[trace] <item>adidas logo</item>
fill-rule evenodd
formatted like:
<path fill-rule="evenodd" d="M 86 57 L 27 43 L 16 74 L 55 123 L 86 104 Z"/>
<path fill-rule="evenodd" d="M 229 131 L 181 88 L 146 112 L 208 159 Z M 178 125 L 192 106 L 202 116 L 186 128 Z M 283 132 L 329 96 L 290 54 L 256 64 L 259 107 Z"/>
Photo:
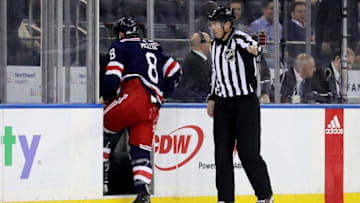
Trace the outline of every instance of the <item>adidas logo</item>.
<path fill-rule="evenodd" d="M 325 128 L 325 133 L 328 134 L 343 134 L 343 128 L 341 126 L 338 118 L 336 114 L 327 126 L 326 130 Z"/>

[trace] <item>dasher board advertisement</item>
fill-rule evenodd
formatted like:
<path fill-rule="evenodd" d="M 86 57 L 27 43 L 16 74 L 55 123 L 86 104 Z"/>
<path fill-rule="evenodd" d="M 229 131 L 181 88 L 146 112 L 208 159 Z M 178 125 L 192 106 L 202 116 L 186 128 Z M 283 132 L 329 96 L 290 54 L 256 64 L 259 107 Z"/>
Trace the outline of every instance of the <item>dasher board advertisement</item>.
<path fill-rule="evenodd" d="M 102 125 L 103 110 L 101 105 L 84 105 L 80 107 L 73 105 L 41 105 L 29 108 L 10 108 L 0 104 L 0 165 L 0 202 L 22 202 L 51 201 L 58 200 L 64 202 L 101 202 L 110 203 L 114 202 L 125 203 L 133 201 L 134 195 L 103 196 L 103 192 Z M 305 202 L 318 203 L 332 203 L 333 196 L 341 199 L 341 191 L 345 203 L 360 203 L 360 139 L 359 132 L 360 106 L 336 105 L 266 105 L 261 107 L 261 153 L 267 164 L 276 201 L 280 203 L 301 203 Z M 206 105 L 164 105 L 161 111 L 154 139 L 154 169 L 152 202 L 177 202 L 181 203 L 196 202 L 216 202 L 214 147 L 212 131 L 213 120 L 206 114 Z M 237 202 L 256 202 L 254 193 L 244 172 L 240 160 L 235 157 L 234 162 L 236 196 L 241 195 Z M 332 174 L 338 174 L 334 170 L 343 160 L 342 173 L 334 179 Z M 343 182 L 343 187 L 331 187 L 331 181 Z M 334 157 L 330 154 L 335 151 L 340 152 Z M 338 148 L 326 148 L 333 145 Z M 237 150 L 233 154 L 237 158 Z M 337 111 L 338 107 L 344 111 Z M 325 196 L 332 197 L 325 200 Z"/>
<path fill-rule="evenodd" d="M 326 186 L 325 163 L 326 153 L 331 153 L 325 150 L 325 133 L 329 123 L 325 125 L 326 109 L 319 106 L 306 106 L 295 107 L 261 108 L 261 153 L 267 164 L 273 188 L 274 194 L 325 194 L 325 189 L 330 185 Z M 184 107 L 180 108 L 165 108 L 161 109 L 159 121 L 156 130 L 154 142 L 154 188 L 156 196 L 163 197 L 173 196 L 177 197 L 188 196 L 192 197 L 205 196 L 216 196 L 215 177 L 214 148 L 212 131 L 213 120 L 206 114 L 206 108 L 193 108 Z M 360 142 L 357 128 L 360 117 L 359 109 L 344 109 L 344 119 L 339 122 L 344 132 L 344 171 L 349 172 L 344 174 L 344 193 L 360 193 L 360 186 L 353 178 L 360 177 L 356 170 L 360 171 Z M 237 156 L 237 152 L 234 149 L 235 195 L 255 195 L 253 191 Z"/>
<path fill-rule="evenodd" d="M 78 199 L 97 198 L 102 197 L 102 105 L 94 105 L 83 108 L 76 109 L 65 106 L 53 108 L 39 105 L 40 108 L 0 108 L 1 146 L 0 144 L 1 168 L 0 178 L 1 190 L 1 200 L 14 201 L 55 200 Z"/>

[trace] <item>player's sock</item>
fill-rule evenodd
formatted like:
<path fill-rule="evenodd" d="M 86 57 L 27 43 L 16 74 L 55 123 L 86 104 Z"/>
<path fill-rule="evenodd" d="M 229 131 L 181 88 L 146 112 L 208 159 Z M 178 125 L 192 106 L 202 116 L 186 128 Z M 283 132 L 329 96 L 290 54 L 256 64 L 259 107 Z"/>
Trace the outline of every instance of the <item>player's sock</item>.
<path fill-rule="evenodd" d="M 108 194 L 109 192 L 109 180 L 108 176 L 109 176 L 110 163 L 110 159 L 112 148 L 117 144 L 117 140 L 118 142 L 120 136 L 104 132 L 103 135 L 103 182 L 103 192 L 104 194 Z"/>
<path fill-rule="evenodd" d="M 133 145 L 130 145 L 130 154 L 134 177 L 134 181 L 136 192 L 139 194 L 150 194 L 149 190 L 149 186 L 151 182 L 152 178 L 152 166 L 150 160 L 150 151 L 145 150 L 140 148 Z"/>
<path fill-rule="evenodd" d="M 104 175 L 103 179 L 104 183 L 103 188 L 103 193 L 106 194 L 109 192 L 109 187 L 108 189 L 109 182 L 108 177 L 110 165 L 110 157 L 111 149 L 109 145 L 109 143 L 107 143 L 103 148 L 103 171 Z"/>

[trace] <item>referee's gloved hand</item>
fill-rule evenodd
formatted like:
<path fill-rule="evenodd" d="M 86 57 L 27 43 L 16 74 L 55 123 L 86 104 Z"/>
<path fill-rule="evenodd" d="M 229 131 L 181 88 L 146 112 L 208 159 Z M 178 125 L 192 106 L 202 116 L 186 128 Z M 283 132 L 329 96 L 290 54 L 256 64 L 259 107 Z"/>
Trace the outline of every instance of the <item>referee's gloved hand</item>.
<path fill-rule="evenodd" d="M 248 52 L 254 54 L 256 57 L 258 55 L 258 51 L 257 46 L 248 46 L 247 49 Z"/>
<path fill-rule="evenodd" d="M 213 117 L 214 113 L 214 109 L 215 101 L 213 100 L 209 100 L 208 103 L 207 108 L 207 112 L 210 117 Z"/>

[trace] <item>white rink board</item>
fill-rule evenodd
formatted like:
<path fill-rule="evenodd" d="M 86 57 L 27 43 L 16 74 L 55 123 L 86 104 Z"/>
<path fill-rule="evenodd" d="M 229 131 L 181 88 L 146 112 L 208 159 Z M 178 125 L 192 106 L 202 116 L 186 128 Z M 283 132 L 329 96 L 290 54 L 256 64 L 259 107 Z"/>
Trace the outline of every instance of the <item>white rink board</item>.
<path fill-rule="evenodd" d="M 4 162 L 4 149 L 3 144 L 1 144 L 2 138 L 0 137 L 0 188 L 4 188 L 5 187 L 3 178 Z M 4 120 L 4 114 L 2 109 L 0 109 L 0 125 L 2 128 L 0 130 L 0 136 L 2 136 L 3 136 L 4 132 L 3 126 Z M 0 191 L 0 200 L 3 200 L 4 193 L 2 189 Z"/>
<path fill-rule="evenodd" d="M 4 137 L 4 126 L 11 126 L 16 140 L 13 145 L 13 166 L 4 166 L 4 144 L 0 144 L 0 201 L 27 201 L 103 199 L 102 190 L 102 108 L 61 108 L 3 108 L 0 104 L 0 136 Z M 270 105 L 261 109 L 262 115 L 262 154 L 268 166 L 273 188 L 275 194 L 323 194 L 325 182 L 325 138 L 324 134 L 325 118 L 325 109 L 319 105 L 311 108 L 274 107 Z M 156 137 L 154 145 L 155 156 L 154 165 L 154 197 L 183 197 L 216 196 L 215 179 L 214 155 L 212 128 L 212 119 L 207 116 L 205 107 L 188 107 L 174 108 L 166 105 L 160 111 L 160 116 L 156 132 Z M 344 193 L 360 193 L 359 175 L 360 167 L 360 136 L 359 131 L 360 107 L 344 109 Z M 23 136 L 28 141 L 26 147 L 32 146 L 33 135 L 40 135 L 40 140 L 28 178 L 20 179 L 25 162 L 19 136 Z M 242 168 L 236 168 L 235 172 L 236 176 L 236 195 L 254 195 Z M 118 196 L 115 198 L 125 198 L 129 196 Z M 237 158 L 234 163 L 240 164 Z M 169 168 L 161 171 L 159 168 Z"/>
<path fill-rule="evenodd" d="M 274 193 L 278 194 L 307 193 L 324 193 L 324 184 L 325 146 L 324 126 L 325 114 L 323 109 L 262 109 L 262 123 L 261 121 L 262 129 L 261 141 L 262 146 L 261 151 L 263 157 L 267 164 L 273 187 Z"/>
<path fill-rule="evenodd" d="M 1 114 L 4 119 L 1 123 L 1 136 L 4 136 L 4 126 L 11 126 L 12 132 L 16 140 L 12 150 L 13 155 L 12 166 L 3 167 L 2 175 L 2 195 L 1 200 L 9 201 L 50 200 L 80 199 L 97 198 L 102 196 L 102 109 L 100 104 L 98 108 L 82 108 L 78 109 L 70 108 L 59 108 L 23 109 L 19 108 L 9 109 L 0 109 Z M 31 143 L 35 136 L 40 136 L 39 143 L 34 156 L 34 160 L 28 177 L 20 178 L 25 164 L 25 158 L 21 141 L 19 135 L 25 135 L 28 149 L 35 149 Z M 0 147 L 2 158 L 4 151 L 4 146 L 3 143 Z M 2 160 L 2 166 L 4 166 L 4 161 Z"/>
<path fill-rule="evenodd" d="M 156 130 L 156 135 L 165 135 L 180 127 L 190 125 L 198 126 L 203 130 L 204 140 L 199 152 L 186 164 L 176 170 L 166 171 L 159 170 L 155 167 L 154 172 L 154 190 L 156 195 L 161 196 L 208 196 L 216 194 L 215 191 L 215 186 L 212 181 L 215 177 L 215 169 L 199 169 L 199 163 L 214 164 L 214 160 L 213 156 L 214 152 L 212 145 L 213 145 L 212 127 L 211 129 L 212 121 L 206 114 L 206 109 L 169 109 L 163 108 L 160 112 L 159 121 Z M 188 152 L 185 156 L 183 153 L 176 154 L 171 151 L 169 153 L 163 154 L 155 153 L 155 166 L 166 166 L 174 165 L 173 162 L 178 163 L 185 160 L 185 158 L 190 156 L 198 142 L 198 134 L 193 130 L 182 130 L 179 134 L 183 133 L 191 136 Z"/>
<path fill-rule="evenodd" d="M 344 191 L 349 192 L 359 192 L 360 190 L 360 131 L 360 109 L 345 109 L 344 112 L 344 171 Z"/>
<path fill-rule="evenodd" d="M 273 188 L 275 194 L 303 194 L 324 193 L 325 147 L 324 125 L 325 121 L 325 109 L 320 108 L 262 108 L 262 120 L 261 153 L 268 166 Z M 158 149 L 155 155 L 155 166 L 175 166 L 190 157 L 197 145 L 199 135 L 191 128 L 176 130 L 184 126 L 197 126 L 203 131 L 204 141 L 198 152 L 185 164 L 174 170 L 166 170 L 154 169 L 154 188 L 156 196 L 216 196 L 215 179 L 215 167 L 204 169 L 199 167 L 200 163 L 214 164 L 214 152 L 212 132 L 212 120 L 207 116 L 205 108 L 163 108 L 160 113 L 160 117 L 156 131 L 157 135 L 168 136 L 172 137 L 177 136 L 178 141 L 181 134 L 190 135 L 187 153 L 176 153 L 172 150 L 164 150 L 160 154 Z M 356 171 L 360 171 L 360 137 L 358 132 L 360 116 L 359 109 L 344 109 L 344 116 L 345 138 L 344 192 L 360 192 L 359 184 L 354 177 L 360 177 Z M 235 169 L 236 195 L 250 195 L 254 194 L 243 169 Z M 169 142 L 164 139 L 163 148 L 167 148 Z M 172 138 L 172 148 L 175 139 Z M 160 147 L 156 141 L 155 146 Z M 235 163 L 239 162 L 237 157 Z"/>

